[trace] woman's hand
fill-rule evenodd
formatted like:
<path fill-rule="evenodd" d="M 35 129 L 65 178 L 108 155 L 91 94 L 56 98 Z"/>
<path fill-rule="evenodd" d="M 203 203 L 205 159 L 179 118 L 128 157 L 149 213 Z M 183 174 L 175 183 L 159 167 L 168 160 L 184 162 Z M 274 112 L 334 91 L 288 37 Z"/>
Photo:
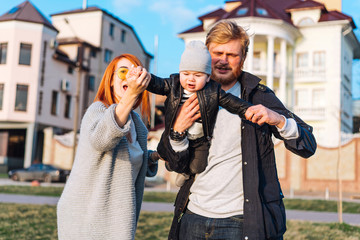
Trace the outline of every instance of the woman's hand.
<path fill-rule="evenodd" d="M 116 108 L 115 118 L 117 123 L 118 123 L 119 127 L 123 127 L 127 121 L 129 115 L 140 94 L 146 89 L 150 81 L 151 77 L 145 68 L 139 67 L 135 67 L 137 68 L 131 67 L 126 77 L 126 82 L 127 88 L 124 94 L 121 98 Z M 130 143 L 133 140 L 128 139 Z"/>
<path fill-rule="evenodd" d="M 178 132 L 183 132 L 191 126 L 197 119 L 201 117 L 199 103 L 196 94 L 193 94 L 180 108 L 177 113 L 177 114 L 173 127 L 174 130 Z"/>
<path fill-rule="evenodd" d="M 126 81 L 127 81 L 129 94 L 139 95 L 140 94 L 146 89 L 150 81 L 151 77 L 150 75 L 145 68 L 143 68 L 140 66 L 136 67 L 132 67 L 127 74 L 127 76 Z"/>

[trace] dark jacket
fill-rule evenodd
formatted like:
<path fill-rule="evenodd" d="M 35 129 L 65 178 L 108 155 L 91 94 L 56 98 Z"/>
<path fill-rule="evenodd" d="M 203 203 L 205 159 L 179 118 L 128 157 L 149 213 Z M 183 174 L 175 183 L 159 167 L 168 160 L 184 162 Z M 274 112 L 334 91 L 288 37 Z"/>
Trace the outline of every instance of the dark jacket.
<path fill-rule="evenodd" d="M 314 154 L 317 146 L 315 139 L 312 133 L 312 128 L 285 107 L 270 89 L 263 85 L 259 84 L 260 80 L 259 78 L 244 71 L 239 78 L 241 85 L 241 95 L 243 99 L 254 104 L 261 104 L 283 115 L 287 118 L 294 118 L 297 124 L 299 135 L 298 139 L 288 140 L 282 139 L 278 132 L 276 127 L 265 124 L 261 126 L 257 125 L 245 120 L 241 122 L 241 136 L 244 202 L 244 238 L 260 240 L 265 239 L 281 239 L 286 230 L 286 221 L 285 210 L 283 202 L 283 195 L 278 178 L 273 143 L 271 139 L 272 135 L 283 140 L 286 148 L 292 152 L 304 158 L 308 158 Z M 173 221 L 169 235 L 169 239 L 178 239 L 178 228 L 181 216 L 186 207 L 191 186 L 194 180 L 193 175 L 180 189 L 175 202 L 175 209 Z M 166 151 L 166 157 L 173 168 L 181 172 L 187 162 L 188 157 L 186 151 L 174 154 L 172 151 Z M 170 142 L 162 138 L 158 148 L 165 149 L 171 148 Z"/>
<path fill-rule="evenodd" d="M 207 141 L 211 140 L 218 110 L 220 106 L 226 109 L 233 114 L 238 114 L 243 119 L 245 119 L 244 115 L 247 109 L 251 104 L 222 90 L 220 84 L 212 80 L 211 80 L 204 86 L 203 90 L 197 91 L 197 93 L 202 121 L 204 136 Z M 147 88 L 147 90 L 153 93 L 167 96 L 165 103 L 165 128 L 160 141 L 165 141 L 169 142 L 169 137 L 170 131 L 183 95 L 184 90 L 180 83 L 179 74 L 173 74 L 168 78 L 160 78 L 154 75 L 151 75 L 151 80 Z M 168 145 L 159 145 L 157 150 L 161 157 L 165 160 L 169 162 L 169 167 L 173 170 L 179 172 L 188 172 L 189 163 L 182 165 L 180 170 L 177 166 L 179 165 L 173 165 L 174 159 L 170 162 L 167 156 L 169 156 L 168 151 L 172 151 L 170 156 L 174 156 L 178 155 L 171 148 L 162 148 Z M 188 156 L 189 152 L 187 149 L 186 153 Z"/>

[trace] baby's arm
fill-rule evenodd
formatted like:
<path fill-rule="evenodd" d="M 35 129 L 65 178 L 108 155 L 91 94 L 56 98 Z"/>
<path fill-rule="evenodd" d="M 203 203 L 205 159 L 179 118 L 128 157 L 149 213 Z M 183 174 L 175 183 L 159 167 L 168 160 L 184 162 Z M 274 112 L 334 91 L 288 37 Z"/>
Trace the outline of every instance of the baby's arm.
<path fill-rule="evenodd" d="M 230 93 L 226 93 L 224 90 L 220 89 L 219 105 L 224 108 L 228 111 L 234 114 L 238 114 L 243 120 L 246 120 L 245 113 L 250 106 L 252 106 L 254 105 L 250 103 L 231 94 Z"/>
<path fill-rule="evenodd" d="M 171 88 L 171 84 L 172 78 L 161 78 L 149 73 L 148 73 L 151 78 L 150 82 L 146 90 L 152 93 L 153 93 L 161 95 L 168 95 L 170 92 Z M 142 68 L 140 67 L 132 67 L 127 74 L 127 78 L 136 77 L 141 74 L 142 70 Z"/>

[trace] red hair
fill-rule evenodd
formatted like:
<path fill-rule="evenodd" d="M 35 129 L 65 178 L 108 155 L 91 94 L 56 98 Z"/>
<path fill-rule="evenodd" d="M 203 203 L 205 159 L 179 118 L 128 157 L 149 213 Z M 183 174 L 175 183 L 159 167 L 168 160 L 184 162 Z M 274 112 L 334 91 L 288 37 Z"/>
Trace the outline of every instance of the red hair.
<path fill-rule="evenodd" d="M 106 105 L 107 107 L 117 102 L 115 100 L 115 96 L 112 86 L 111 88 L 114 77 L 114 72 L 116 68 L 117 63 L 120 59 L 125 58 L 131 62 L 135 67 L 139 66 L 143 67 L 143 65 L 139 59 L 135 56 L 131 54 L 122 54 L 122 55 L 115 57 L 110 63 L 107 67 L 105 71 L 102 79 L 99 86 L 98 91 L 93 102 L 100 101 Z M 140 94 L 136 102 L 133 107 L 133 110 L 140 106 L 141 115 L 149 122 L 150 122 L 151 111 L 150 108 L 149 94 L 146 90 Z"/>

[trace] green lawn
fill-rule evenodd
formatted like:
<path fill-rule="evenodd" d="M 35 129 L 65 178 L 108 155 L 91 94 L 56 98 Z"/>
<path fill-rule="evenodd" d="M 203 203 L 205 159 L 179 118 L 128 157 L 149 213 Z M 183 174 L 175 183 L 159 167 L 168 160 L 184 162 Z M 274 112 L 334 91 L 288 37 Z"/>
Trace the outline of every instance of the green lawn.
<path fill-rule="evenodd" d="M 28 239 L 57 240 L 56 206 L 40 205 L 10 204 L 0 203 L 0 240 Z M 328 239 L 335 240 L 351 240 L 360 239 L 360 227 L 356 227 L 345 224 L 331 223 L 332 224 L 320 223 L 315 223 L 300 221 L 287 221 L 288 230 L 285 235 L 285 239 L 294 240 L 301 240 L 305 239 L 318 240 Z M 172 218 L 172 213 L 163 213 L 141 212 L 135 240 L 158 240 L 167 239 L 167 235 L 169 230 Z"/>
<path fill-rule="evenodd" d="M 8 174 L 6 173 L 0 173 L 0 178 L 8 178 Z"/>

